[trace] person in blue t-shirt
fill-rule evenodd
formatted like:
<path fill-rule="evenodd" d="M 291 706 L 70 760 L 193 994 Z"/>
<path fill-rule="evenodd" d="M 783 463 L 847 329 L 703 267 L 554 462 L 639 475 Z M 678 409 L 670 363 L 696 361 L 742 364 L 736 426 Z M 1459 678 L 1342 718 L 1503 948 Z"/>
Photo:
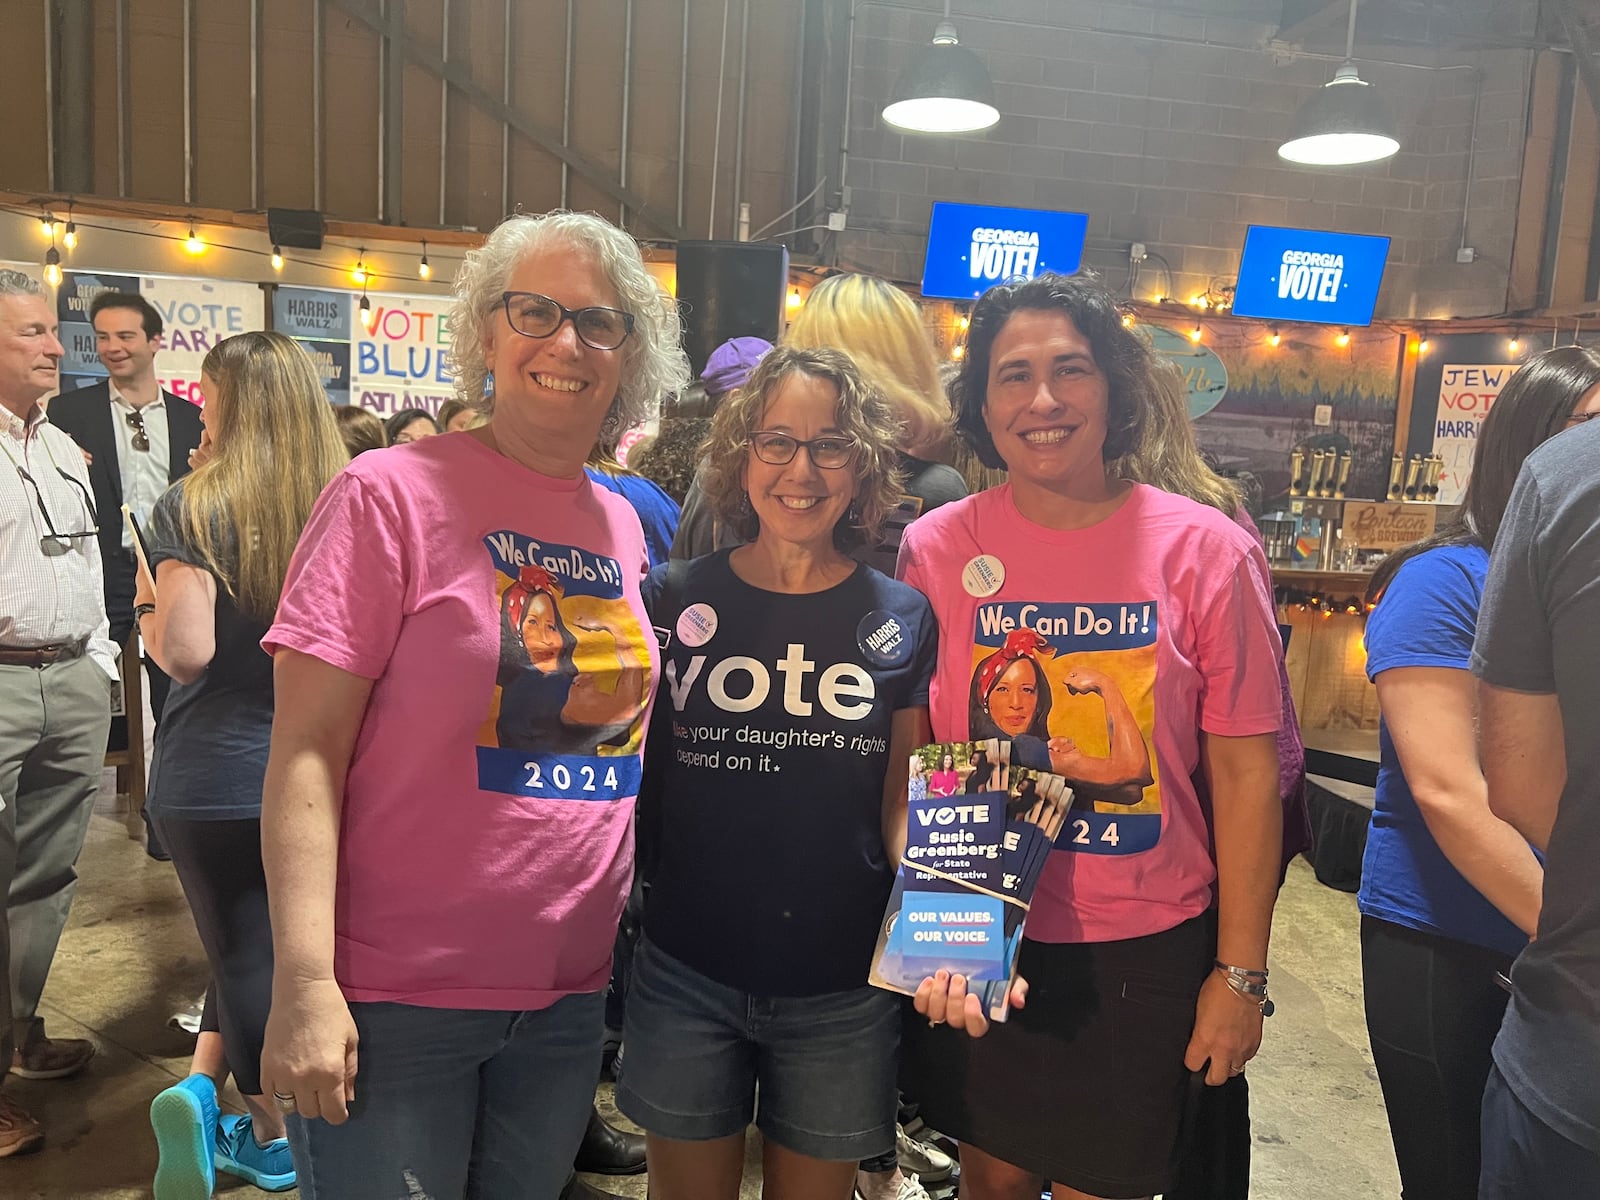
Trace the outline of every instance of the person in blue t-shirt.
<path fill-rule="evenodd" d="M 589 480 L 625 498 L 638 515 L 644 532 L 650 567 L 655 567 L 666 561 L 680 523 L 680 506 L 666 491 L 653 481 L 623 465 L 615 456 L 615 447 L 596 446 L 590 455 L 585 470 Z"/>
<path fill-rule="evenodd" d="M 1537 926 L 1543 883 L 1542 865 L 1522 835 L 1490 811 L 1475 742 L 1476 710 L 1471 654 L 1490 553 L 1521 464 L 1536 447 L 1600 404 L 1600 368 L 1593 355 L 1571 346 L 1536 355 L 1511 378 L 1483 423 L 1459 517 L 1436 535 L 1390 557 L 1375 575 L 1369 595 L 1382 598 L 1366 623 L 1367 672 L 1376 684 L 1380 703 L 1380 771 L 1359 896 L 1367 1024 L 1406 1197 L 1476 1200 L 1479 1185 L 1480 1111 L 1494 1043 L 1509 997 L 1501 980 Z"/>
<path fill-rule="evenodd" d="M 643 591 L 664 646 L 659 718 L 649 743 L 647 772 L 661 767 L 659 837 L 627 1014 L 617 1106 L 648 1132 L 652 1195 L 736 1200 L 743 1169 L 745 1129 L 754 1116 L 764 1136 L 763 1169 L 769 1190 L 804 1200 L 848 1196 L 858 1159 L 894 1150 L 900 1000 L 865 984 L 907 822 L 906 793 L 911 750 L 928 740 L 928 690 L 936 653 L 936 622 L 923 595 L 849 556 L 852 547 L 873 537 L 902 494 L 890 409 L 841 352 L 782 348 L 767 354 L 750 381 L 716 412 L 704 474 L 707 497 L 748 543 L 652 572 Z"/>

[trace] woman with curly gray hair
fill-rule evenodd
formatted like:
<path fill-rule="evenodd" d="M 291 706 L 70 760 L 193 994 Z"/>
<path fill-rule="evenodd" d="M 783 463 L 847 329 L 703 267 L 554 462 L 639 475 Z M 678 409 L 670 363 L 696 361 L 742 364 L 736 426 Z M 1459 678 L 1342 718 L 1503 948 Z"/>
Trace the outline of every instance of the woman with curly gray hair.
<path fill-rule="evenodd" d="M 644 592 L 656 627 L 674 631 L 664 655 L 661 704 L 670 706 L 651 741 L 651 772 L 660 771 L 659 810 L 643 813 L 650 887 L 625 1025 L 626 1056 L 616 1098 L 622 1111 L 648 1131 L 651 1195 L 659 1200 L 737 1200 L 744 1159 L 744 1131 L 753 1116 L 764 1136 L 763 1171 L 768 1194 L 822 1200 L 849 1195 L 858 1159 L 893 1149 L 899 1002 L 865 983 L 894 872 L 887 846 L 904 844 L 908 759 L 928 725 L 928 684 L 936 652 L 933 615 L 923 595 L 848 556 L 853 546 L 872 543 L 903 492 L 896 454 L 900 428 L 887 402 L 840 351 L 785 348 L 769 351 L 746 384 L 718 407 L 706 449 L 705 496 L 748 544 L 652 571 Z"/>
<path fill-rule="evenodd" d="M 277 965 L 261 1073 L 265 1089 L 286 1112 L 302 1193 L 309 1200 L 384 1200 L 400 1192 L 485 1199 L 558 1196 L 587 1123 L 600 1062 L 604 996 L 614 931 L 632 877 L 633 812 L 656 659 L 640 592 L 648 560 L 639 521 L 626 501 L 587 480 L 583 463 L 604 430 L 623 427 L 688 378 L 671 304 L 645 271 L 636 243 L 597 216 L 560 212 L 507 219 L 462 266 L 450 326 L 462 394 L 493 401 L 489 423 L 358 459 L 323 492 L 295 555 L 265 647 L 274 655 L 278 703 L 263 801 L 262 836 Z"/>

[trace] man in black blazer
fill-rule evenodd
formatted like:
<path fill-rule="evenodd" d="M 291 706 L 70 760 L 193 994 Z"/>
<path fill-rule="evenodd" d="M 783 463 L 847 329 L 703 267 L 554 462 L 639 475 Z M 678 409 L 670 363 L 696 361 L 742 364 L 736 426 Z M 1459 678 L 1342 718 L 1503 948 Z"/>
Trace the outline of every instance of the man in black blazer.
<path fill-rule="evenodd" d="M 126 502 L 144 527 L 155 501 L 167 485 L 190 471 L 190 456 L 200 444 L 203 428 L 198 407 L 158 386 L 154 365 L 163 330 L 161 314 L 143 297 L 135 293 L 102 292 L 90 303 L 90 319 L 96 334 L 97 353 L 109 376 L 109 381 L 58 395 L 48 405 L 49 420 L 71 436 L 85 453 L 97 512 L 110 638 L 125 647 L 132 631 L 135 561 L 120 509 Z M 151 708 L 158 722 L 170 687 L 170 679 L 147 657 Z M 109 746 L 118 750 L 126 745 L 126 721 L 114 719 Z"/>

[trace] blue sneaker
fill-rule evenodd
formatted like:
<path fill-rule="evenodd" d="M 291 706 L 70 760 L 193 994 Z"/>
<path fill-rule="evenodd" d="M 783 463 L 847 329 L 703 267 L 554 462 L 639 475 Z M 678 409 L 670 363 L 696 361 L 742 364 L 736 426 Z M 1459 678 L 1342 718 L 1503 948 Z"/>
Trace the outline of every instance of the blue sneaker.
<path fill-rule="evenodd" d="M 158 1145 L 159 1162 L 154 1181 L 155 1200 L 211 1200 L 215 1180 L 212 1148 L 215 1144 L 219 1112 L 214 1082 L 205 1075 L 192 1075 L 157 1095 L 151 1104 L 150 1117 Z"/>
<path fill-rule="evenodd" d="M 214 1164 L 217 1169 L 247 1180 L 263 1191 L 279 1192 L 296 1187 L 296 1174 L 287 1138 L 276 1139 L 265 1146 L 258 1145 L 254 1136 L 251 1117 L 228 1114 L 220 1118 L 216 1134 Z"/>

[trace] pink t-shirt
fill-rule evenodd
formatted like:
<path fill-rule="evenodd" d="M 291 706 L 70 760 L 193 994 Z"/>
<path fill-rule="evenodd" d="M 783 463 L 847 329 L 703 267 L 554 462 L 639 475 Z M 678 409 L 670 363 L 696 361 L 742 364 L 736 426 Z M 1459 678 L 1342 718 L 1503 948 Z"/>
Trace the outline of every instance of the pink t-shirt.
<path fill-rule="evenodd" d="M 1215 874 L 1205 824 L 1190 777 L 1199 764 L 1199 731 L 1237 737 L 1274 732 L 1281 722 L 1277 662 L 1281 652 L 1266 561 L 1250 536 L 1215 509 L 1139 484 L 1116 513 L 1087 530 L 1061 531 L 1039 526 L 1018 513 L 1008 484 L 939 508 L 908 527 L 898 574 L 928 595 L 940 623 L 940 652 L 930 698 L 934 739 L 1010 738 L 1013 762 L 1095 782 L 1076 787 L 1074 805 L 1039 883 L 1027 924 L 1028 936 L 1044 942 L 1101 942 L 1147 935 L 1174 927 L 1208 908 Z"/>
<path fill-rule="evenodd" d="M 634 804 L 657 655 L 639 593 L 648 558 L 638 518 L 625 500 L 583 478 L 564 480 L 535 474 L 463 433 L 362 455 L 328 486 L 302 535 L 265 650 L 293 649 L 375 682 L 348 771 L 338 858 L 335 969 L 349 1000 L 523 1011 L 605 987 L 617 921 L 632 876 Z"/>

